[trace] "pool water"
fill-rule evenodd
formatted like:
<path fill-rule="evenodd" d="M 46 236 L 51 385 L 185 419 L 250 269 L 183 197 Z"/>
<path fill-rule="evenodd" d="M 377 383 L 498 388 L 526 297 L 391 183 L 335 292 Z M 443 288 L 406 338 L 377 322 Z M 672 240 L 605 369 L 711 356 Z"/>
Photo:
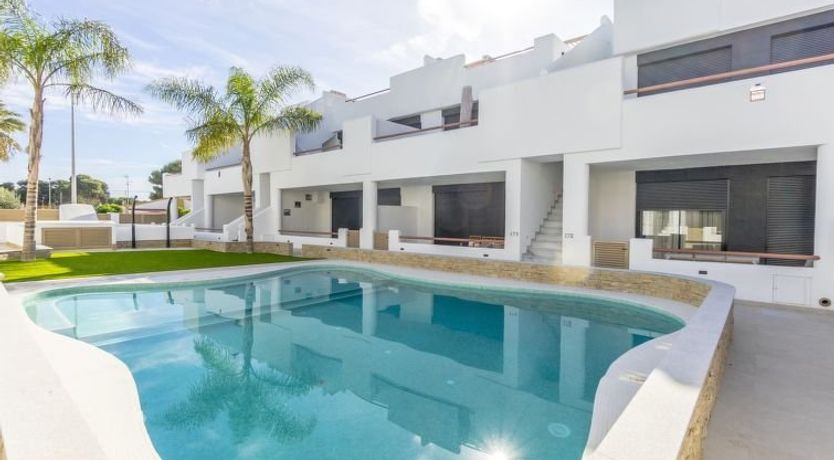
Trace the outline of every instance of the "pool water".
<path fill-rule="evenodd" d="M 351 269 L 301 268 L 249 279 L 153 287 L 83 288 L 59 291 L 31 299 L 26 306 L 30 317 L 42 326 L 98 346 L 127 363 L 137 384 L 147 429 L 160 456 L 170 460 L 213 459 L 580 459 L 588 434 L 595 391 L 601 377 L 616 358 L 637 345 L 683 327 L 678 319 L 633 305 L 577 295 L 453 287 L 390 277 L 378 272 Z"/>

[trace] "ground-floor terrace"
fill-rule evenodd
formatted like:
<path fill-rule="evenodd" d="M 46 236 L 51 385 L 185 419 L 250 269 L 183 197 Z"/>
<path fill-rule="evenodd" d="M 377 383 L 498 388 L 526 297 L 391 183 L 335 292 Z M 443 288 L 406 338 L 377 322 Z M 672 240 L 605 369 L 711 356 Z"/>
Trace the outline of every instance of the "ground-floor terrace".
<path fill-rule="evenodd" d="M 360 181 L 291 188 L 270 187 L 270 173 L 256 176 L 254 224 L 256 241 L 292 242 L 297 251 L 307 244 L 541 263 L 661 272 L 727 282 L 736 287 L 741 300 L 827 307 L 834 293 L 826 290 L 825 276 L 832 276 L 831 224 L 834 214 L 819 197 L 831 196 L 834 171 L 826 147 L 808 146 L 679 155 L 634 156 L 626 161 L 620 154 L 578 154 L 516 161 L 499 170 L 442 176 Z M 185 224 L 215 228 L 206 238 L 233 241 L 243 239 L 242 193 L 205 195 L 206 206 L 185 217 Z M 198 227 L 194 237 L 203 235 Z"/>

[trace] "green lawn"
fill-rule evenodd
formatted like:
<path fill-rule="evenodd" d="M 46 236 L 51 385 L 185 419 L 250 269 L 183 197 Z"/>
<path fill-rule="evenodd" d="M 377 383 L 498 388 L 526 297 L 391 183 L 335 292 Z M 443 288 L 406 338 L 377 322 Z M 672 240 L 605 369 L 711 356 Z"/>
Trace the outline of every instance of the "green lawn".
<path fill-rule="evenodd" d="M 155 251 L 85 252 L 56 252 L 48 259 L 42 259 L 30 262 L 9 261 L 0 263 L 0 272 L 5 274 L 4 282 L 13 282 L 138 273 L 257 264 L 288 262 L 306 260 L 294 257 L 260 253 L 250 254 L 223 253 L 205 250 L 161 250 Z"/>

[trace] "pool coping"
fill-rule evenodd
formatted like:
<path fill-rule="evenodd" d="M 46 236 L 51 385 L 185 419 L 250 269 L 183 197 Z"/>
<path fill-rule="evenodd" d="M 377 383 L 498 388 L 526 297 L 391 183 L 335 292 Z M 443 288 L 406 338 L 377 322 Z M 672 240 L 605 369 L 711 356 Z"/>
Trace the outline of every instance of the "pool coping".
<path fill-rule="evenodd" d="M 200 282 L 208 279 L 223 280 L 307 267 L 354 267 L 446 285 L 486 286 L 500 288 L 573 293 L 645 305 L 647 308 L 665 311 L 687 322 L 685 327 L 673 335 L 658 339 L 621 355 L 605 374 L 610 383 L 601 384 L 596 397 L 586 459 L 677 458 L 669 456 L 675 440 L 659 439 L 657 443 L 646 443 L 645 435 L 634 438 L 632 433 L 626 444 L 635 445 L 633 439 L 641 439 L 641 443 L 655 445 L 653 452 L 667 455 L 633 456 L 620 446 L 624 420 L 645 418 L 646 411 L 654 407 L 648 394 L 663 396 L 674 388 L 655 374 L 681 375 L 692 366 L 671 363 L 691 347 L 679 345 L 693 339 L 694 352 L 685 358 L 702 358 L 710 347 L 700 338 L 710 339 L 714 334 L 707 334 L 721 318 L 721 312 L 712 312 L 712 303 L 723 303 L 727 290 L 733 288 L 719 283 L 707 283 L 713 287 L 700 308 L 678 302 L 641 295 L 429 270 L 341 260 L 310 261 L 18 283 L 7 286 L 12 308 L 0 308 L 0 362 L 8 362 L 5 351 L 16 348 L 3 338 L 2 329 L 17 324 L 21 336 L 27 336 L 41 353 L 30 357 L 48 365 L 39 371 L 49 376 L 48 392 L 68 405 L 66 418 L 63 414 L 47 423 L 62 440 L 68 437 L 76 442 L 54 446 L 55 443 L 21 442 L 20 431 L 37 428 L 37 438 L 43 438 L 44 426 L 21 414 L 23 421 L 10 417 L 16 427 L 8 431 L 9 422 L 0 426 L 6 436 L 6 456 L 10 459 L 63 456 L 64 458 L 159 458 L 146 431 L 138 399 L 138 392 L 128 368 L 115 357 L 90 345 L 45 331 L 30 321 L 21 307 L 25 299 L 38 293 L 88 285 L 136 285 L 137 284 Z M 655 363 L 644 383 L 637 385 L 620 377 L 646 371 L 646 362 Z M 33 375 L 0 387 L 0 408 L 7 407 L 3 400 L 12 397 L 9 386 L 24 385 Z M 66 375 L 74 372 L 66 364 L 72 362 L 75 368 L 80 361 L 86 369 L 95 369 L 98 380 L 76 372 L 71 382 Z M 102 400 L 102 393 L 89 388 L 100 387 L 123 398 L 103 398 L 110 402 L 105 406 L 92 400 Z M 688 410 L 683 406 L 679 423 L 688 426 L 691 418 L 682 416 L 693 412 L 694 402 Z M 598 401 L 619 409 L 613 411 L 598 410 Z M 44 451 L 47 449 L 79 448 L 71 456 L 64 450 Z M 97 411 L 121 414 L 117 421 Z M 674 404 L 678 398 L 671 398 L 674 405 L 688 406 L 692 398 L 683 398 L 684 404 Z M 101 385 L 104 374 L 110 386 Z M 692 383 L 699 380 L 698 375 L 690 375 Z M 60 355 L 73 357 L 62 362 Z M 661 417 L 667 428 L 670 420 Z M 27 337 L 16 337 L 22 344 Z M 647 429 L 657 430 L 650 422 Z M 0 286 L 0 299 L 5 294 Z M 683 439 L 685 436 L 671 436 L 676 439 Z"/>

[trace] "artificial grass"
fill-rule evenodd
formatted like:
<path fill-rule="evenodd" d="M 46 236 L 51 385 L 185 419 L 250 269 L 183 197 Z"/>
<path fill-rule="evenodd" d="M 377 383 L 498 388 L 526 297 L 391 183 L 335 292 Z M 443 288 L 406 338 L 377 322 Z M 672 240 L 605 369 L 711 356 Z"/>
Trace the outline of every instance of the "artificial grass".
<path fill-rule="evenodd" d="M 156 251 L 73 252 L 55 252 L 50 258 L 26 262 L 14 261 L 0 262 L 0 273 L 5 274 L 4 282 L 18 282 L 96 276 L 206 268 L 300 261 L 305 259 L 287 256 L 261 253 L 249 254 L 215 252 L 207 250 L 162 250 Z"/>

